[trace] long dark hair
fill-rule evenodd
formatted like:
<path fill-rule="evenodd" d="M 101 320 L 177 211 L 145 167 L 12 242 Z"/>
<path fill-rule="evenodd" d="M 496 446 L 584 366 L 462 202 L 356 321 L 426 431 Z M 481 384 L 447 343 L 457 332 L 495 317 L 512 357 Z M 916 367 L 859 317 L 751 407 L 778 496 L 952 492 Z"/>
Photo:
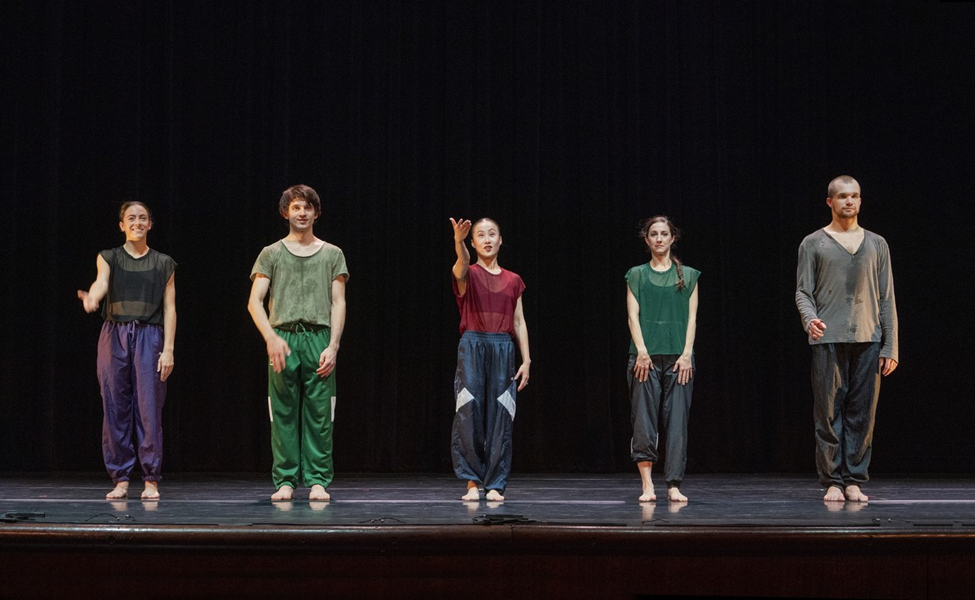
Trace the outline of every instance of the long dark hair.
<path fill-rule="evenodd" d="M 641 239 L 646 240 L 648 236 L 651 226 L 656 223 L 662 223 L 667 226 L 672 236 L 674 245 L 681 239 L 681 232 L 671 221 L 667 216 L 661 215 L 657 215 L 643 221 L 640 226 L 640 233 Z M 682 264 L 678 257 L 671 252 L 671 258 L 676 266 L 678 278 L 677 287 L 677 291 L 682 291 L 686 285 L 683 274 Z M 651 251 L 648 245 L 647 252 Z"/>

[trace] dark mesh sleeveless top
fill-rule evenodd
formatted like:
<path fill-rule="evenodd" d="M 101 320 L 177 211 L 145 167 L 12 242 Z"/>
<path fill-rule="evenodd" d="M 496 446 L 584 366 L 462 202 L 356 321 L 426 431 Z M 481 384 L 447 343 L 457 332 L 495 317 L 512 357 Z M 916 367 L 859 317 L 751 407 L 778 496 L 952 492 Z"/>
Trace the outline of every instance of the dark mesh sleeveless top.
<path fill-rule="evenodd" d="M 176 266 L 175 261 L 167 255 L 151 249 L 141 258 L 133 258 L 122 246 L 101 251 L 100 255 L 108 264 L 111 270 L 107 295 L 102 305 L 102 315 L 105 320 L 120 322 L 128 322 L 137 320 L 144 323 L 163 324 L 163 298 L 166 285 Z"/>

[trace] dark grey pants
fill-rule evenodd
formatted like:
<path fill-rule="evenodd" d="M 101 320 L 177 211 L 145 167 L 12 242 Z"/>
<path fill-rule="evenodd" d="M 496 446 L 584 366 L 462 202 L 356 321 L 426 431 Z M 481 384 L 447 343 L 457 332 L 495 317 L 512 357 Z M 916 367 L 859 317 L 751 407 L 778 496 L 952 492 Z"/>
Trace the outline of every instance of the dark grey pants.
<path fill-rule="evenodd" d="M 653 365 L 645 382 L 639 382 L 632 371 L 637 357 L 629 355 L 627 374 L 631 405 L 631 421 L 633 432 L 631 443 L 631 459 L 635 462 L 659 462 L 658 450 L 659 432 L 658 424 L 662 423 L 664 438 L 664 478 L 669 487 L 678 487 L 684 476 L 686 465 L 687 429 L 693 389 L 693 377 L 684 386 L 678 383 L 678 372 L 673 370 L 679 355 L 657 355 L 651 357 Z"/>
<path fill-rule="evenodd" d="M 859 485 L 869 480 L 868 469 L 871 457 L 872 441 L 881 377 L 879 358 L 881 343 L 852 343 L 820 344 L 812 346 L 812 378 L 816 447 L 816 463 L 820 481 L 825 486 Z"/>
<path fill-rule="evenodd" d="M 465 331 L 458 346 L 458 359 L 454 382 L 456 405 L 451 437 L 451 453 L 454 470 L 458 478 L 482 483 L 485 489 L 504 492 L 510 473 L 512 462 L 512 433 L 518 382 L 512 379 L 515 373 L 515 349 L 510 334 Z"/>

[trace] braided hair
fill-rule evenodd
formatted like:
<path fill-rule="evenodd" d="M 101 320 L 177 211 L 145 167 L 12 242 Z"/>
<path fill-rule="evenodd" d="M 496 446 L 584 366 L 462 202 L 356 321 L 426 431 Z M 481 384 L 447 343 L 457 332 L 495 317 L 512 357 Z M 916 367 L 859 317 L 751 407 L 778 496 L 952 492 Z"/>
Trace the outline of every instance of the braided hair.
<path fill-rule="evenodd" d="M 671 221 L 667 216 L 658 215 L 643 221 L 640 226 L 640 238 L 646 240 L 648 237 L 651 226 L 656 223 L 662 223 L 667 226 L 673 239 L 673 245 L 681 238 L 681 232 Z M 684 279 L 682 264 L 678 257 L 671 252 L 671 260 L 675 263 L 678 277 L 678 281 L 676 285 L 678 293 L 686 287 L 686 283 Z M 651 251 L 648 245 L 647 252 Z"/>

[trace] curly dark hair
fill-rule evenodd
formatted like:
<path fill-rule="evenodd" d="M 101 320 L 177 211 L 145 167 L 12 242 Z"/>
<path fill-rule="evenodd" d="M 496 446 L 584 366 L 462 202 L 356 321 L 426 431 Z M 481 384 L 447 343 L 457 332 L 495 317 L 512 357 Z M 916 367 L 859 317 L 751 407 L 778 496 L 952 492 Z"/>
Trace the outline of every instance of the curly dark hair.
<path fill-rule="evenodd" d="M 322 212 L 320 199 L 316 191 L 312 188 L 303 184 L 298 184 L 288 188 L 283 192 L 279 202 L 279 213 L 287 219 L 289 207 L 292 201 L 298 199 L 304 200 L 310 204 L 316 211 L 316 216 L 320 216 Z"/>

